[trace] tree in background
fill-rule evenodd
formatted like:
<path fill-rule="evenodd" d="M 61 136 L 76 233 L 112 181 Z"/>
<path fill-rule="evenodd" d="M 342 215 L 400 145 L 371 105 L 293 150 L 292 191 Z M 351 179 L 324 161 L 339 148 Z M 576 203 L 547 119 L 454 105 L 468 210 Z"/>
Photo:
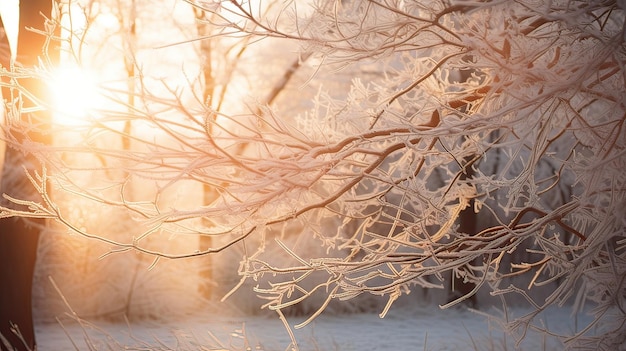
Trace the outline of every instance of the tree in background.
<path fill-rule="evenodd" d="M 219 113 L 229 110 L 228 103 L 228 97 L 234 94 L 229 90 L 236 90 L 238 85 L 234 77 L 241 74 L 241 70 L 250 66 L 249 58 L 255 55 L 255 50 L 249 46 L 254 37 L 248 36 L 234 40 L 222 35 L 224 29 L 219 13 L 206 11 L 204 7 L 191 3 L 196 21 L 197 41 L 199 38 L 199 50 L 201 73 L 201 78 L 199 82 L 201 93 L 201 100 L 211 112 L 206 132 L 210 134 L 214 132 L 212 125 L 216 122 Z M 279 60 L 278 64 L 271 65 L 272 76 L 263 77 L 264 83 L 252 83 L 251 85 L 266 93 L 256 96 L 256 104 L 262 106 L 273 105 L 280 94 L 287 90 L 288 85 L 310 55 L 306 54 L 302 57 L 291 54 Z M 206 297 L 215 296 L 214 291 L 220 278 L 215 275 L 213 257 L 208 257 L 201 273 L 203 282 L 200 287 Z M 217 187 L 210 183 L 204 183 L 203 188 L 203 203 L 209 206 L 220 197 L 218 189 L 228 185 L 228 183 L 221 184 Z M 199 244 L 200 248 L 212 247 L 213 243 L 213 236 L 201 236 Z M 250 144 L 244 142 L 239 144 L 234 153 L 243 154 Z M 269 3 L 260 4 L 264 11 L 269 11 L 279 3 Z M 212 218 L 208 217 L 203 217 L 206 226 L 210 227 L 214 225 Z M 219 9 L 219 3 L 214 3 L 211 8 Z M 262 113 L 257 107 L 256 114 Z"/>
<path fill-rule="evenodd" d="M 15 211 L 28 211 L 28 206 L 23 203 L 10 203 L 6 197 L 38 201 L 39 195 L 30 185 L 29 177 L 35 177 L 40 171 L 42 155 L 32 151 L 50 142 L 48 131 L 50 122 L 50 115 L 41 109 L 40 100 L 46 99 L 45 88 L 42 80 L 23 73 L 23 69 L 41 66 L 48 68 L 53 65 L 58 54 L 55 41 L 50 39 L 54 33 L 54 25 L 46 20 L 53 15 L 51 0 L 21 0 L 19 4 L 19 13 L 3 13 L 3 22 L 11 23 L 19 16 L 18 33 L 11 32 L 14 28 L 7 29 L 3 36 L 3 44 L 8 46 L 7 35 L 18 35 L 17 46 L 3 52 L 1 59 L 2 69 L 11 73 L 3 74 L 3 97 L 7 103 L 3 105 L 3 139 L 6 143 L 6 150 L 3 158 L 0 191 L 5 197 L 0 202 Z M 0 216 L 0 300 L 0 350 L 28 350 L 36 348 L 32 312 L 32 283 L 40 232 L 46 224 L 44 219 L 38 219 Z M 31 149 L 24 149 L 22 145 L 31 145 Z M 12 9 L 18 11 L 17 6 Z"/>
<path fill-rule="evenodd" d="M 213 36 L 250 39 L 264 57 L 260 39 L 274 43 L 268 50 L 279 50 L 281 42 L 298 45 L 312 72 L 306 84 L 318 93 L 309 100 L 297 101 L 303 111 L 249 102 L 248 113 L 217 110 L 211 104 L 184 106 L 173 89 L 171 99 L 155 98 L 145 86 L 139 88 L 146 105 L 130 114 L 112 114 L 87 127 L 89 136 L 120 135 L 119 120 L 129 120 L 161 132 L 158 140 L 152 135 L 133 135 L 133 141 L 142 147 L 126 151 L 96 146 L 89 138 L 69 152 L 97 154 L 109 167 L 43 175 L 71 195 L 101 206 L 125 209 L 142 226 L 129 241 L 113 239 L 79 226 L 42 190 L 43 202 L 30 202 L 30 215 L 3 208 L 3 215 L 53 218 L 76 233 L 111 245 L 110 253 L 133 251 L 153 256 L 153 267 L 161 260 L 208 256 L 240 246 L 243 257 L 238 271 L 242 279 L 257 282 L 254 290 L 282 319 L 287 309 L 309 300 L 320 302 L 306 324 L 335 300 L 348 300 L 367 294 L 388 299 L 380 315 L 384 316 L 395 301 L 418 287 L 444 288 L 446 272 L 476 287 L 442 306 L 451 307 L 485 289 L 503 305 L 522 302 L 534 308 L 533 313 L 506 322 L 512 333 L 544 327 L 533 318 L 548 307 L 573 303 L 576 310 L 591 306 L 596 319 L 582 331 L 562 336 L 565 344 L 609 350 L 624 342 L 626 260 L 624 159 L 625 81 L 624 10 L 614 1 L 423 2 L 357 1 L 276 2 L 276 6 L 258 6 L 242 1 L 196 2 L 196 9 L 209 13 Z M 110 172 L 118 160 L 124 160 L 124 172 L 159 185 L 142 200 L 127 201 L 122 193 L 130 178 L 112 179 L 106 189 L 76 183 L 70 174 Z M 212 203 L 190 209 L 157 202 L 161 193 L 180 181 L 192 181 L 217 192 Z M 157 230 L 174 236 L 197 235 L 212 237 L 211 246 L 190 252 L 169 252 L 156 249 L 148 240 Z M 470 209 L 476 215 L 473 232 L 459 225 Z M 51 156 L 49 168 L 69 167 Z M 262 92 L 250 91 L 256 101 L 265 102 Z M 196 221 L 201 218 L 210 218 L 210 227 Z M 588 334 L 596 326 L 601 333 Z"/>

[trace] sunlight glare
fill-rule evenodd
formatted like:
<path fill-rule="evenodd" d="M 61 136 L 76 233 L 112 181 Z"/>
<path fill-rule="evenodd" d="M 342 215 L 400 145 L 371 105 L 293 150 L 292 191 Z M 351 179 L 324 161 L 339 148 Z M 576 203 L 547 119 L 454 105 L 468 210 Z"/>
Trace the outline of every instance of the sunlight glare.
<path fill-rule="evenodd" d="M 64 125 L 78 125 L 86 123 L 90 119 L 92 114 L 102 103 L 102 97 L 98 94 L 97 81 L 93 72 L 77 67 L 65 67 L 57 70 L 53 74 L 50 86 L 51 92 L 53 113 L 55 122 Z"/>

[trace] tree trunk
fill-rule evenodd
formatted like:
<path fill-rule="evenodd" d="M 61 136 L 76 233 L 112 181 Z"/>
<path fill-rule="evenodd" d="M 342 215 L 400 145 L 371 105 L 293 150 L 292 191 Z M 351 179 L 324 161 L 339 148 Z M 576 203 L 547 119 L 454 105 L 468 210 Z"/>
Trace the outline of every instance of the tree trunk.
<path fill-rule="evenodd" d="M 220 101 L 211 101 L 215 91 L 215 83 L 213 75 L 212 50 L 212 41 L 205 39 L 200 42 L 200 52 L 203 81 L 203 102 L 211 107 L 219 108 Z M 199 290 L 202 296 L 210 300 L 213 296 L 213 291 L 216 284 L 214 274 L 213 259 L 213 255 L 208 255 L 204 260 L 204 264 L 199 273 L 200 277 Z M 212 34 L 211 27 L 207 13 L 197 8 L 192 7 L 196 23 L 197 36 L 202 37 L 208 37 Z M 207 184 L 203 184 L 203 204 L 206 206 L 211 204 L 220 196 L 213 185 Z M 199 250 L 205 250 L 214 246 L 214 244 L 212 236 L 201 236 L 199 239 Z M 202 218 L 203 224 L 208 227 L 214 226 L 209 218 Z M 207 126 L 211 127 L 213 121 L 207 121 Z M 206 133 L 211 132 L 210 127 Z M 216 103 L 216 107 L 211 105 Z"/>
<path fill-rule="evenodd" d="M 36 346 L 32 312 L 32 282 L 35 265 L 39 235 L 46 222 L 42 220 L 29 220 L 21 218 L 0 219 L 0 332 L 14 350 L 33 350 Z M 52 11 L 52 2 L 48 0 L 20 0 L 20 24 L 17 61 L 26 67 L 37 65 L 46 37 L 28 30 L 26 28 L 44 29 L 44 14 L 49 18 Z M 38 163 L 35 156 L 9 145 L 6 149 L 0 186 L 0 192 L 17 198 L 34 200 L 36 196 L 34 189 L 23 172 L 22 165 L 31 171 L 37 168 Z M 50 136 L 45 133 L 19 132 L 8 130 L 17 141 L 28 140 L 39 143 L 49 143 Z M 44 86 L 34 79 L 24 79 L 18 83 L 35 96 L 44 98 Z M 20 117 L 23 121 L 30 119 L 42 124 L 37 129 L 45 130 L 50 122 L 49 114 L 38 112 L 36 116 L 24 114 Z M 9 68 L 9 57 L 2 57 L 2 66 Z M 34 102 L 24 99 L 23 107 L 32 106 Z M 10 349 L 0 341 L 0 350 Z M 49 56 L 56 57 L 59 53 L 52 51 Z M 10 100 L 10 94 L 4 97 Z M 15 333 L 19 329 L 19 336 Z"/>
<path fill-rule="evenodd" d="M 474 198 L 469 199 L 468 207 L 461 211 L 458 218 L 459 232 L 472 236 L 478 232 L 477 215 L 474 210 Z M 451 282 L 452 285 L 449 300 L 455 300 L 464 296 L 469 295 L 476 286 L 475 283 L 465 281 L 464 277 L 452 271 Z M 478 96 L 470 96 L 460 100 L 451 102 L 450 105 L 464 113 L 469 113 L 471 108 L 472 103 L 480 98 L 479 94 Z M 469 156 L 464 159 L 465 163 L 459 181 L 462 182 L 472 179 L 474 176 L 473 164 L 474 160 L 474 156 Z M 459 82 L 466 82 L 470 79 L 473 73 L 477 73 L 472 69 L 461 69 L 459 72 Z M 463 301 L 468 307 L 477 308 L 477 296 L 473 294 Z M 466 270 L 471 267 L 465 266 Z"/>
<path fill-rule="evenodd" d="M 469 235 L 475 235 L 477 232 L 477 215 L 474 211 L 474 199 L 469 199 L 469 204 L 467 208 L 461 211 L 458 218 L 459 227 L 458 231 Z M 465 281 L 463 277 L 456 274 L 453 270 L 451 280 L 452 288 L 450 300 L 454 300 L 471 293 L 476 286 L 474 283 Z M 477 308 L 477 300 L 476 295 L 471 295 L 464 301 L 466 305 L 473 308 Z M 458 179 L 461 181 L 472 178 L 474 173 L 470 164 L 465 170 L 465 173 Z"/>

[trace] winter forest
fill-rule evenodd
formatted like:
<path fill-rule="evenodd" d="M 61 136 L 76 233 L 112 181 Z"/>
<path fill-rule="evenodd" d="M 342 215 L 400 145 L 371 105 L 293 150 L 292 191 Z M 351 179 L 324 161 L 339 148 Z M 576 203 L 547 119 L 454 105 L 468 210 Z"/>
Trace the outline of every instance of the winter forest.
<path fill-rule="evenodd" d="M 275 349 L 300 350 L 297 330 L 311 328 L 324 316 L 374 313 L 384 320 L 395 312 L 418 306 L 494 319 L 518 345 L 532 330 L 557 339 L 558 349 L 626 350 L 626 6 L 623 0 L 205 0 L 1 0 L 0 71 L 4 104 L 0 138 L 0 291 L 0 350 L 53 350 L 32 331 L 39 325 L 104 321 L 132 326 L 136 323 L 186 320 L 190 316 L 221 314 L 277 320 L 288 339 Z M 587 316 L 575 329 L 555 332 L 538 317 L 555 307 Z M 262 349 L 254 346 L 165 346 L 157 341 L 135 349 L 217 350 Z M 422 349 L 443 350 L 433 338 Z"/>

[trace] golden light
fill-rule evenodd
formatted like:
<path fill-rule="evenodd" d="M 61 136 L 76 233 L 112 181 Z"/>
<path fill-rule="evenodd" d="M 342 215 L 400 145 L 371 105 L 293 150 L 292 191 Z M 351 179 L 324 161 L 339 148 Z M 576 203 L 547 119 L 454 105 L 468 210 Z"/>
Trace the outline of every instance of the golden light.
<path fill-rule="evenodd" d="M 102 107 L 104 98 L 99 92 L 97 79 L 95 73 L 76 66 L 71 67 L 62 67 L 53 72 L 49 85 L 54 122 L 63 125 L 79 125 L 84 124 L 94 117 L 93 115 L 98 108 Z"/>
<path fill-rule="evenodd" d="M 83 66 L 80 62 L 80 56 L 76 52 L 77 48 L 83 47 L 83 34 L 87 27 L 87 18 L 78 1 L 69 1 L 60 3 L 61 49 L 59 60 L 59 67 L 52 71 L 48 81 L 48 96 L 53 118 L 55 124 L 68 126 L 89 124 L 89 119 L 93 119 L 96 111 L 104 107 L 105 99 L 100 93 L 98 88 L 99 76 L 95 71 Z"/>

